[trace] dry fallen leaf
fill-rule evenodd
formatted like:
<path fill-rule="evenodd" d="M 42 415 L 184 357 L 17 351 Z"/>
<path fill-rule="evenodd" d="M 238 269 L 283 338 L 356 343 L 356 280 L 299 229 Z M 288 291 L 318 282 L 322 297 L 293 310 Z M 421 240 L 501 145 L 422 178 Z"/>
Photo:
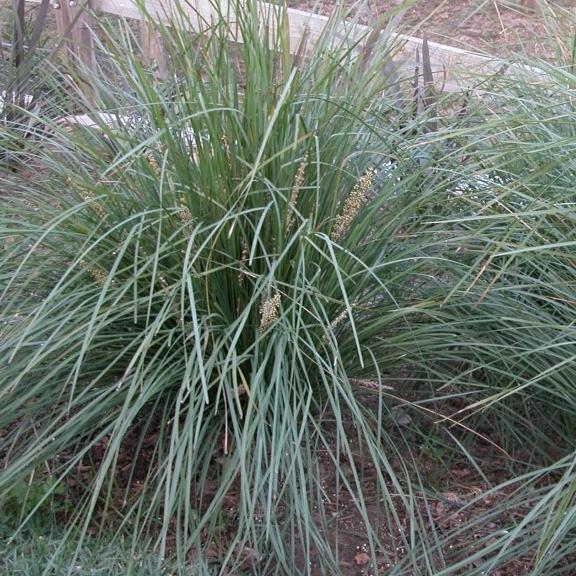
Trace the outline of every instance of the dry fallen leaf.
<path fill-rule="evenodd" d="M 461 503 L 461 498 L 457 493 L 451 492 L 446 492 L 441 495 L 447 500 L 447 501 L 453 504 L 457 504 Z"/>
<path fill-rule="evenodd" d="M 367 564 L 370 560 L 370 556 L 365 552 L 359 552 L 355 555 L 354 560 L 356 564 L 356 565 L 361 566 Z"/>
<path fill-rule="evenodd" d="M 454 469 L 451 471 L 454 476 L 458 478 L 464 478 L 471 475 L 471 470 L 467 469 Z"/>

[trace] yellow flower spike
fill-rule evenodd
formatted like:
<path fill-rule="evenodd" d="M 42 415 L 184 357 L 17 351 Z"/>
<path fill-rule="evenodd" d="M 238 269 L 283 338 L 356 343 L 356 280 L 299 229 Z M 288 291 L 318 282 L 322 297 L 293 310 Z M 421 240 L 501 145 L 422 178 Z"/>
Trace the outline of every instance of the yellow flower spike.
<path fill-rule="evenodd" d="M 368 168 L 355 185 L 344 203 L 342 213 L 336 217 L 335 223 L 331 235 L 331 239 L 336 242 L 341 239 L 352 224 L 354 220 L 366 202 L 368 192 L 372 186 L 373 181 L 376 171 L 372 168 Z"/>

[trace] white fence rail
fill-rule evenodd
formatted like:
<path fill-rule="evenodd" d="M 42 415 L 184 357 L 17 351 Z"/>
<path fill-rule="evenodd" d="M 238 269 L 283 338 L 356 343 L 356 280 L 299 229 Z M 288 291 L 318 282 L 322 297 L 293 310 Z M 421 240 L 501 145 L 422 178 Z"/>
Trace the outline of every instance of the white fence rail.
<path fill-rule="evenodd" d="M 89 27 L 89 9 L 142 21 L 147 19 L 140 6 L 145 5 L 145 11 L 154 18 L 168 24 L 178 22 L 178 26 L 198 32 L 206 29 L 224 13 L 232 24 L 234 20 L 234 3 L 227 0 L 218 0 L 218 11 L 210 0 L 189 0 L 179 3 L 179 12 L 175 10 L 175 0 L 147 0 L 143 3 L 136 0 L 52 0 L 52 8 L 55 12 L 60 33 L 67 38 L 69 48 L 89 66 L 94 60 L 92 44 L 86 31 Z M 503 68 L 502 61 L 464 50 L 428 41 L 430 63 L 437 85 L 448 91 L 473 88 L 477 78 L 473 81 L 471 73 L 492 73 Z M 290 33 L 290 47 L 293 52 L 297 52 L 305 36 L 307 46 L 311 47 L 320 37 L 330 18 L 288 7 L 287 16 Z M 398 42 L 396 61 L 399 68 L 413 74 L 415 69 L 417 52 L 422 53 L 423 39 L 397 34 L 395 38 Z M 162 51 L 157 38 L 144 33 L 144 47 L 149 58 L 154 59 L 162 69 Z M 372 29 L 366 26 L 342 22 L 343 34 L 353 38 L 367 37 Z M 268 21 L 272 7 L 268 2 L 257 2 L 262 23 Z M 506 73 L 534 73 L 523 66 L 506 67 Z M 235 41 L 242 42 L 242 37 L 230 37 Z M 37 3 L 41 0 L 30 0 Z"/>

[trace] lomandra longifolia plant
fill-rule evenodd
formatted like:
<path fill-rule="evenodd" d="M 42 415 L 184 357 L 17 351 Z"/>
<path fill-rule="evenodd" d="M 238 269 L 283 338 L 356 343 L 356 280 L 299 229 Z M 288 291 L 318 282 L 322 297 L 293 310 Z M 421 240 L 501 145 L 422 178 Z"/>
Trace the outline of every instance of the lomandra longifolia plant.
<path fill-rule="evenodd" d="M 419 131 L 405 126 L 411 107 L 404 113 L 402 80 L 383 72 L 396 49 L 386 31 L 364 40 L 333 17 L 313 50 L 305 41 L 291 54 L 284 8 L 261 13 L 252 2 L 232 3 L 235 23 L 214 4 L 215 19 L 203 34 L 180 31 L 191 16 L 186 4 L 177 5 L 177 27 L 160 28 L 171 70 L 163 82 L 142 65 L 132 27 L 102 28 L 102 69 L 93 76 L 93 105 L 81 122 L 50 122 L 50 135 L 34 153 L 43 177 L 15 183 L 11 197 L 2 198 L 0 279 L 1 299 L 0 376 L 2 447 L 7 455 L 0 490 L 6 495 L 15 481 L 46 462 L 61 484 L 89 465 L 92 471 L 73 520 L 85 531 L 95 523 L 119 533 L 129 527 L 140 542 L 149 541 L 164 555 L 214 559 L 232 572 L 248 562 L 259 573 L 338 573 L 339 499 L 350 502 L 373 554 L 385 553 L 392 563 L 397 553 L 382 545 L 373 514 L 399 526 L 397 551 L 416 549 L 432 536 L 397 463 L 402 441 L 389 439 L 388 412 L 379 373 L 408 354 L 417 358 L 425 346 L 410 318 L 424 319 L 435 297 L 421 298 L 431 262 L 440 260 L 441 242 L 420 229 L 421 219 L 449 185 L 414 158 L 400 131 L 415 139 Z M 376 382 L 376 410 L 359 401 L 355 379 L 367 377 Z M 374 472 L 366 494 L 360 461 Z M 229 44 L 231 34 L 243 43 Z M 107 80 L 123 76 L 121 85 Z"/>

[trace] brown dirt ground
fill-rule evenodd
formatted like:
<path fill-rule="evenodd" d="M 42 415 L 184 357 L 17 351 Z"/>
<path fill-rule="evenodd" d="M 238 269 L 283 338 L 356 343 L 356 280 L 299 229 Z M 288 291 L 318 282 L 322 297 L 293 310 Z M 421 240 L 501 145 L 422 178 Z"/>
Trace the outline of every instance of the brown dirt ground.
<path fill-rule="evenodd" d="M 549 54 L 552 35 L 546 24 L 546 14 L 551 15 L 550 9 L 561 15 L 565 9 L 571 12 L 576 20 L 576 3 L 572 0 L 554 0 L 548 3 L 547 8 L 537 0 L 534 8 L 528 8 L 530 0 L 415 0 L 410 8 L 406 9 L 402 21 L 408 32 L 418 36 L 426 34 L 430 40 L 468 50 L 486 52 L 492 55 L 505 56 L 516 52 L 545 56 Z M 368 0 L 360 10 L 361 19 L 365 23 L 373 22 L 388 12 L 398 10 L 401 4 L 407 4 L 402 0 Z M 314 11 L 327 15 L 331 12 L 336 4 L 336 0 L 289 0 L 289 5 L 303 10 Z M 358 3 L 353 0 L 346 0 L 347 5 L 351 7 Z"/>
<path fill-rule="evenodd" d="M 413 441 L 413 460 L 406 458 L 407 466 L 417 466 L 419 473 L 436 486 L 435 493 L 421 499 L 419 511 L 422 518 L 427 518 L 427 526 L 441 534 L 463 528 L 472 520 L 491 511 L 496 503 L 510 502 L 509 507 L 490 522 L 465 530 L 444 547 L 443 553 L 448 563 L 463 560 L 470 552 L 469 546 L 480 548 L 502 530 L 520 522 L 531 509 L 531 502 L 519 502 L 513 496 L 518 486 L 511 484 L 494 493 L 492 487 L 512 478 L 511 461 L 527 460 L 530 456 L 518 448 L 513 455 L 503 456 L 498 437 L 489 438 L 480 425 L 477 440 L 468 445 L 486 475 L 483 479 L 464 457 L 446 458 L 430 453 L 422 442 Z M 363 493 L 367 506 L 367 516 L 383 545 L 373 558 L 370 553 L 365 522 L 342 482 L 338 480 L 333 461 L 324 449 L 317 452 L 317 472 L 325 494 L 322 514 L 337 519 L 325 536 L 339 554 L 339 576 L 385 576 L 407 553 L 405 536 L 411 529 L 407 511 L 399 504 L 396 511 L 401 524 L 392 526 L 385 522 L 381 502 L 382 494 L 375 489 L 377 472 L 358 446 L 353 455 L 354 465 L 363 481 Z M 126 438 L 117 463 L 117 473 L 115 477 L 116 507 L 119 511 L 126 507 L 126 495 L 133 502 L 139 495 L 152 464 L 154 448 L 158 435 L 153 426 L 140 446 L 139 431 L 134 429 Z M 74 510 L 75 503 L 82 498 L 107 450 L 109 438 L 104 436 L 66 481 L 65 510 Z M 220 528 L 220 537 L 205 544 L 203 555 L 217 565 L 227 551 L 227 544 L 234 537 L 237 527 L 236 511 L 241 502 L 240 487 L 238 482 L 227 492 L 225 505 L 230 517 Z M 495 568 L 491 576 L 523 576 L 529 574 L 533 559 L 530 553 Z M 218 488 L 218 454 L 215 458 L 214 473 L 202 486 L 204 512 Z M 367 408 L 376 409 L 378 400 L 368 381 L 359 381 L 357 395 Z M 432 422 L 421 420 L 413 413 L 414 419 L 403 423 L 404 435 L 417 427 L 426 432 Z M 258 573 L 260 560 L 250 548 L 238 552 L 245 557 L 246 567 Z M 438 407 L 446 415 L 461 410 L 465 404 L 463 400 L 452 399 Z M 301 564 L 310 563 L 313 574 L 321 575 L 316 556 L 298 558 Z M 390 463 L 399 473 L 403 466 L 395 456 Z M 350 463 L 341 461 L 344 473 L 349 475 Z M 456 574 L 466 576 L 470 566 L 466 566 Z M 264 516 L 256 512 L 255 522 L 264 521 Z M 326 433 L 330 436 L 331 424 L 326 422 Z M 397 489 L 390 483 L 389 492 L 393 495 Z M 350 439 L 357 435 L 350 425 Z M 391 428 L 390 435 L 401 437 Z M 439 429 L 430 436 L 443 434 Z M 277 512 L 279 520 L 283 512 L 280 508 Z M 453 428 L 452 433 L 458 435 L 458 430 Z M 60 454 L 64 461 L 68 455 Z"/>
<path fill-rule="evenodd" d="M 359 0 L 343 0 L 353 13 L 359 13 L 362 21 L 367 24 L 386 14 L 397 12 L 402 4 L 409 4 L 404 13 L 402 23 L 408 33 L 418 36 L 426 34 L 430 40 L 473 51 L 482 51 L 493 55 L 504 56 L 517 52 L 542 56 L 549 56 L 553 33 L 545 23 L 554 12 L 566 23 L 565 10 L 573 16 L 573 23 L 576 23 L 576 0 Z M 288 0 L 288 6 L 329 15 L 337 4 L 337 0 Z M 0 11 L 11 5 L 11 0 L 0 0 Z"/>

